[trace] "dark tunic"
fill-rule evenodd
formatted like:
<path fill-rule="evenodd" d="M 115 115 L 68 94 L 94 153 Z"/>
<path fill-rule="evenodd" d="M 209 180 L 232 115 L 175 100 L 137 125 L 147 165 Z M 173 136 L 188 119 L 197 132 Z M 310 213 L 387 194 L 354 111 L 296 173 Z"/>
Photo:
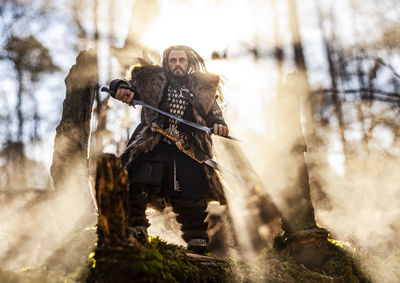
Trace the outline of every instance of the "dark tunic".
<path fill-rule="evenodd" d="M 178 195 L 189 200 L 203 199 L 208 201 L 215 200 L 222 204 L 226 203 L 222 185 L 218 175 L 213 168 L 209 167 L 201 162 L 212 158 L 212 141 L 209 134 L 192 128 L 181 123 L 177 125 L 178 132 L 184 134 L 184 149 L 195 155 L 201 163 L 197 162 L 180 151 L 157 130 L 153 131 L 153 123 L 160 129 L 175 136 L 176 130 L 171 131 L 169 118 L 146 108 L 142 108 L 141 122 L 132 136 L 124 152 L 120 157 L 122 162 L 129 172 L 131 182 L 138 185 L 132 186 L 130 190 L 155 192 L 151 195 L 171 196 Z M 186 108 L 183 113 L 179 112 L 177 116 L 182 115 L 186 119 L 201 125 L 211 127 L 216 123 L 225 124 L 221 111 L 216 100 L 219 81 L 219 77 L 215 74 L 195 72 L 189 74 L 187 82 L 188 90 L 183 90 L 172 81 L 164 68 L 154 65 L 144 65 L 132 69 L 130 81 L 117 80 L 111 81 L 110 88 L 115 91 L 120 87 L 124 88 L 124 84 L 135 89 L 136 98 L 154 107 L 170 111 L 170 103 L 166 94 L 169 86 L 179 88 L 180 94 L 184 95 L 190 103 L 185 104 Z M 150 202 L 153 207 L 162 209 L 161 203 L 155 198 L 151 198 Z M 180 136 L 177 140 L 182 141 Z"/>
<path fill-rule="evenodd" d="M 141 154 L 132 165 L 128 167 L 129 176 L 131 184 L 147 184 L 147 190 L 151 193 L 172 198 L 180 197 L 190 200 L 196 200 L 204 198 L 207 191 L 207 184 L 203 168 L 204 165 L 199 163 L 182 152 L 173 144 L 165 138 L 149 153 Z M 169 85 L 165 88 L 163 98 L 159 107 L 163 110 L 183 118 L 187 120 L 194 121 L 193 112 L 193 106 L 186 101 L 184 97 L 180 97 L 184 102 L 177 106 L 178 112 L 177 114 L 172 105 L 176 98 L 168 99 L 168 93 L 173 87 Z M 185 135 L 189 140 L 199 131 L 192 127 L 165 117 L 163 124 L 169 126 L 176 126 L 179 132 Z M 179 110 L 181 110 L 183 114 L 179 115 Z"/>

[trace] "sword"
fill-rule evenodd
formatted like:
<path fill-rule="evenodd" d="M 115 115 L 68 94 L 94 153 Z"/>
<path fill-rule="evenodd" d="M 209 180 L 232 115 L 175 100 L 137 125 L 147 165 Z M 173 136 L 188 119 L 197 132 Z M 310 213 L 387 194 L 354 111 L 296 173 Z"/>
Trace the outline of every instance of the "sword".
<path fill-rule="evenodd" d="M 140 105 L 147 108 L 157 112 L 171 118 L 188 125 L 205 132 L 213 134 L 213 130 L 205 126 L 200 125 L 169 113 L 147 104 L 141 101 L 133 99 L 130 105 L 134 107 L 137 105 Z M 223 173 L 228 173 L 232 175 L 238 179 L 242 184 L 245 181 L 235 172 L 222 166 L 215 161 L 210 159 L 203 161 L 201 161 L 194 157 L 194 155 L 184 151 L 186 154 L 198 162 L 203 163 L 214 169 L 219 171 Z M 183 150 L 183 147 L 173 139 L 173 138 L 166 134 L 154 124 L 152 126 L 152 130 L 158 132 L 162 134 L 171 140 L 174 141 L 180 150 Z M 102 87 L 101 91 L 108 92 L 114 99 L 116 94 L 116 93 L 106 87 Z M 225 138 L 239 141 L 237 139 L 230 136 L 226 136 Z M 133 91 L 133 89 L 129 89 Z"/>
<path fill-rule="evenodd" d="M 205 132 L 212 134 L 214 133 L 212 129 L 208 127 L 201 125 L 198 124 L 180 117 L 178 117 L 168 112 L 162 110 L 138 100 L 133 99 L 130 104 L 132 106 L 135 108 L 136 104 L 159 113 L 168 117 L 176 120 L 192 127 Z M 101 91 L 106 92 L 108 92 L 114 99 L 116 94 L 116 93 L 106 87 L 102 87 Z M 231 136 L 219 136 L 221 137 L 237 141 L 239 141 L 240 140 Z M 131 89 L 129 89 L 133 91 L 135 90 Z"/>
<path fill-rule="evenodd" d="M 240 175 L 239 175 L 234 171 L 225 167 L 224 167 L 216 162 L 215 160 L 210 159 L 205 161 L 204 162 L 204 163 L 213 168 L 223 173 L 228 173 L 232 175 L 240 181 L 240 183 L 245 184 L 245 182 L 241 177 Z"/>
<path fill-rule="evenodd" d="M 161 134 L 170 140 L 176 145 L 178 149 L 196 161 L 201 164 L 205 164 L 214 169 L 219 171 L 224 174 L 224 173 L 228 173 L 232 175 L 236 178 L 243 184 L 245 183 L 243 179 L 234 171 L 223 166 L 219 164 L 214 160 L 210 159 L 204 160 L 200 159 L 198 155 L 196 157 L 196 155 L 195 151 L 189 148 L 185 148 L 184 144 L 183 144 L 175 137 L 158 127 L 157 123 L 152 123 L 151 131 L 157 132 Z"/>

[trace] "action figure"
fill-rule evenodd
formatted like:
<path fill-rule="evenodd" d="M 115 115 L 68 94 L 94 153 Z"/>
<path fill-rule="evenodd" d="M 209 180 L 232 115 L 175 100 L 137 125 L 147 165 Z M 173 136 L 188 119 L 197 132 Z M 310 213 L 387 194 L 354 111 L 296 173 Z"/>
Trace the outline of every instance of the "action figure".
<path fill-rule="evenodd" d="M 126 149 L 120 157 L 122 162 L 128 171 L 130 185 L 129 202 L 130 214 L 128 222 L 131 230 L 137 238 L 147 238 L 147 229 L 149 223 L 144 212 L 148 204 L 160 209 L 164 208 L 166 204 L 170 204 L 177 215 L 177 221 L 182 224 L 183 239 L 188 243 L 188 249 L 201 253 L 207 252 L 208 234 L 207 236 L 206 210 L 208 201 L 215 200 L 222 204 L 226 203 L 222 185 L 212 161 L 212 145 L 211 134 L 200 129 L 208 127 L 213 134 L 228 137 L 228 129 L 216 100 L 220 94 L 220 77 L 207 72 L 203 58 L 191 48 L 186 46 L 171 46 L 163 52 L 162 66 L 147 63 L 143 60 L 138 60 L 141 64 L 133 67 L 127 80 L 116 79 L 110 83 L 110 92 L 114 93 L 115 98 L 130 105 L 133 101 L 140 101 L 149 107 L 142 108 L 141 121 L 130 139 Z M 181 121 L 188 121 L 200 127 L 195 127 Z M 169 116 L 161 114 L 167 112 Z"/>

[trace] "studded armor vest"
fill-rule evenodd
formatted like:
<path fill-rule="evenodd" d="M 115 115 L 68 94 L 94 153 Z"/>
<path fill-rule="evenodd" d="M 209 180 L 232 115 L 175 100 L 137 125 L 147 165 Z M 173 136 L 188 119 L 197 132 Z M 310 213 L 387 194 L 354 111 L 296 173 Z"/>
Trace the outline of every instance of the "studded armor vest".
<path fill-rule="evenodd" d="M 169 104 L 169 112 L 174 115 L 178 117 L 182 117 L 185 111 L 188 104 L 188 103 L 186 99 L 182 94 L 181 90 L 168 86 L 167 95 L 167 100 Z M 177 127 L 179 122 L 177 120 L 169 118 L 169 127 L 175 129 L 173 130 L 177 130 Z"/>
<path fill-rule="evenodd" d="M 182 117 L 184 114 L 188 104 L 188 102 L 182 94 L 182 90 L 175 88 L 170 85 L 167 90 L 167 99 L 169 111 L 172 114 L 178 117 Z M 170 118 L 169 119 L 168 127 L 166 131 L 172 136 L 184 143 L 186 142 L 186 138 L 183 134 L 179 132 L 178 127 L 179 121 L 174 119 Z M 181 191 L 181 187 L 177 178 L 175 157 L 174 156 L 173 165 L 173 180 L 174 182 L 173 187 L 174 191 Z M 164 139 L 168 144 L 171 141 L 164 137 Z"/>

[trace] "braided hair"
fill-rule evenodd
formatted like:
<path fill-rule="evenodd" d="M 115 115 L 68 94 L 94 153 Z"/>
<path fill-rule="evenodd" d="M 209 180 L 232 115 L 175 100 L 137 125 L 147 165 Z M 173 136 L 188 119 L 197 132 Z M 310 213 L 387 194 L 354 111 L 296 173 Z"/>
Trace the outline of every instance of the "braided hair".
<path fill-rule="evenodd" d="M 186 54 L 188 58 L 188 64 L 189 66 L 188 73 L 199 72 L 206 73 L 207 71 L 205 65 L 204 60 L 195 50 L 190 47 L 183 45 L 177 45 L 175 46 L 171 46 L 166 49 L 163 53 L 162 62 L 162 66 L 166 69 L 168 70 L 168 58 L 171 51 L 176 50 L 183 50 Z"/>

